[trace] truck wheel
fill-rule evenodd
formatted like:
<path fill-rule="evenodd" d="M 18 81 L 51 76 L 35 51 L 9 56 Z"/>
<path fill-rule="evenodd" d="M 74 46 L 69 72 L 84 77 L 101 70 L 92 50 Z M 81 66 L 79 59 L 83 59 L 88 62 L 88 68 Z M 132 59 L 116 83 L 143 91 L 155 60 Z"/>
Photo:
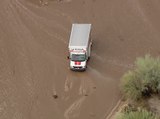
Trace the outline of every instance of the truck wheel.
<path fill-rule="evenodd" d="M 89 56 L 87 61 L 91 60 L 90 59 L 90 56 Z"/>
<path fill-rule="evenodd" d="M 91 44 L 91 48 L 93 45 L 93 41 Z"/>

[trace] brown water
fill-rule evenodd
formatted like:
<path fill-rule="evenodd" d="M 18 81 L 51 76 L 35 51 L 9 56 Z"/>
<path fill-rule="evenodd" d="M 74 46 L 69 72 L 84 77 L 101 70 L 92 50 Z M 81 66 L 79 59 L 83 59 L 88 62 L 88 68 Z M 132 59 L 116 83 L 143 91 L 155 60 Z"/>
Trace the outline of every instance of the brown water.
<path fill-rule="evenodd" d="M 160 53 L 159 44 L 160 46 L 160 6 L 159 8 L 160 2 L 157 0 L 152 1 L 148 0 L 75 0 L 50 0 L 41 2 L 34 0 L 1 0 L 0 9 L 0 119 L 106 119 L 106 118 L 121 97 L 119 89 L 119 81 L 124 72 L 131 68 L 136 57 L 149 53 L 157 57 Z M 90 61 L 89 61 L 87 72 L 73 72 L 69 70 L 69 62 L 66 57 L 68 52 L 68 42 L 72 23 L 92 23 L 93 28 L 92 29 L 93 47 Z M 58 96 L 55 100 L 54 95 Z"/>

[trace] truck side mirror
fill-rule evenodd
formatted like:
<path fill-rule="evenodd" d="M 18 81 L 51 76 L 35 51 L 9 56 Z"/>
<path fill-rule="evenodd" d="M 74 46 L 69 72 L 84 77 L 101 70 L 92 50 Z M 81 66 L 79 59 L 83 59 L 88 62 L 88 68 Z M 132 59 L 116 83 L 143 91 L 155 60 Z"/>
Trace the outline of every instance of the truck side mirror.
<path fill-rule="evenodd" d="M 70 59 L 68 55 L 67 58 L 68 59 Z"/>

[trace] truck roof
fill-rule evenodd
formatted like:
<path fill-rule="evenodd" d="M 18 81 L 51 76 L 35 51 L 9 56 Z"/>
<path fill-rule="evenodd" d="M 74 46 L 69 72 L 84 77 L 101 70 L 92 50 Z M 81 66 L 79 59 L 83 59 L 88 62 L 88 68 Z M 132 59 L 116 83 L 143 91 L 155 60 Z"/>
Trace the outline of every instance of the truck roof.
<path fill-rule="evenodd" d="M 80 46 L 87 47 L 88 45 L 90 33 L 91 28 L 91 24 L 72 24 L 72 28 L 70 38 L 69 44 L 69 48 L 73 46 Z"/>

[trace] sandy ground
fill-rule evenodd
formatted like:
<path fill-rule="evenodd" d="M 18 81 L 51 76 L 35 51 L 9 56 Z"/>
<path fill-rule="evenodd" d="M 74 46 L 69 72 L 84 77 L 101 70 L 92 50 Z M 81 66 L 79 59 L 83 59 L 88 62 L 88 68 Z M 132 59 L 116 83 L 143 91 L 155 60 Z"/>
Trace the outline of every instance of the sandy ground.
<path fill-rule="evenodd" d="M 119 80 L 123 73 L 132 67 L 136 57 L 149 53 L 157 57 L 160 53 L 159 45 L 160 45 L 160 14 L 159 0 L 83 0 L 51 0 L 39 2 L 38 0 L 1 0 L 0 7 L 0 119 L 106 119 L 121 97 L 119 90 Z M 89 62 L 87 72 L 73 72 L 69 70 L 69 62 L 66 57 L 68 52 L 68 42 L 72 23 L 92 23 L 93 27 L 92 31 L 93 45 L 91 60 Z M 55 100 L 54 95 L 58 96 Z"/>

